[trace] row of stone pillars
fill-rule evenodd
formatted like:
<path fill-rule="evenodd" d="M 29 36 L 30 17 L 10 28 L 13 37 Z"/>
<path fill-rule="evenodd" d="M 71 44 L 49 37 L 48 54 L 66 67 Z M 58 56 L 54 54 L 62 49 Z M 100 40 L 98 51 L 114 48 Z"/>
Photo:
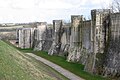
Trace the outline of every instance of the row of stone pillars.
<path fill-rule="evenodd" d="M 120 28 L 119 30 L 119 23 L 115 20 L 116 18 L 118 22 L 120 20 L 119 17 L 120 14 L 113 14 L 109 15 L 110 14 L 110 10 L 108 9 L 101 9 L 99 10 L 92 10 L 91 13 L 91 21 L 86 22 L 86 20 L 84 20 L 82 15 L 75 15 L 71 16 L 71 25 L 69 25 L 69 28 L 64 27 L 63 21 L 61 20 L 53 20 L 53 26 L 50 28 L 49 29 L 45 22 L 45 24 L 43 23 L 37 25 L 39 26 L 31 31 L 31 29 L 23 29 L 19 30 L 19 47 L 24 48 L 31 48 L 32 46 L 36 49 L 33 50 L 45 50 L 47 51 L 49 55 L 58 55 L 61 53 L 65 51 L 67 52 L 67 59 L 68 61 L 79 62 L 85 65 L 85 70 L 89 72 L 101 73 L 108 75 L 108 74 L 110 70 L 110 74 L 114 73 L 115 72 L 117 74 L 119 74 L 119 66 L 120 61 L 119 56 L 119 45 L 115 42 L 119 43 L 119 40 L 117 40 L 116 37 L 119 39 L 120 35 L 119 37 Z M 108 17 L 108 15 L 111 17 L 112 23 L 112 27 L 111 29 L 109 24 L 111 23 L 106 17 Z M 110 38 L 110 36 L 108 35 L 112 35 L 111 41 L 109 43 L 108 38 Z M 103 68 L 108 68 L 105 70 L 109 70 L 105 73 L 102 72 L 105 72 Z M 106 48 L 109 48 L 106 50 L 107 54 L 104 54 Z M 110 54 L 114 55 L 114 59 L 111 55 Z M 116 69 L 115 67 L 113 64 L 116 64 Z M 115 16 L 115 15 L 118 17 L 117 19 Z M 108 24 L 108 26 L 104 26 L 107 24 Z M 110 34 L 110 30 L 112 30 L 111 32 Z M 106 45 L 106 43 L 108 44 L 110 45 Z M 113 23 L 116 22 L 117 24 Z M 114 44 L 111 43 L 114 42 Z M 116 49 L 113 48 L 115 47 Z M 116 50 L 118 51 L 113 51 Z M 106 64 L 104 63 L 107 62 Z M 108 53 L 107 51 L 108 49 Z M 107 60 L 106 58 L 107 56 Z"/>

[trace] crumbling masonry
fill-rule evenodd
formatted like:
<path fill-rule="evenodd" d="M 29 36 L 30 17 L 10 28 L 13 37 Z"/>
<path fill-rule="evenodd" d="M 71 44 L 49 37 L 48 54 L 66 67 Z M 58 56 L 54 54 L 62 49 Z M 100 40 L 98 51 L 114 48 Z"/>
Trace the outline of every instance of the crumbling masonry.
<path fill-rule="evenodd" d="M 71 24 L 64 24 L 62 20 L 53 20 L 53 26 L 49 26 L 46 22 L 42 22 L 38 23 L 37 24 L 36 28 L 30 29 L 21 29 L 16 31 L 19 33 L 19 47 L 24 48 L 34 48 L 34 50 L 40 50 L 47 51 L 49 55 L 57 55 L 61 56 L 61 55 L 66 57 L 67 61 L 78 62 L 84 65 L 86 65 L 85 66 L 84 70 L 91 73 L 95 73 L 101 75 L 116 78 L 120 78 L 120 13 L 111 13 L 109 9 L 94 9 L 96 10 L 91 10 L 91 20 L 85 20 L 83 16 L 81 15 L 72 15 L 71 18 Z"/>

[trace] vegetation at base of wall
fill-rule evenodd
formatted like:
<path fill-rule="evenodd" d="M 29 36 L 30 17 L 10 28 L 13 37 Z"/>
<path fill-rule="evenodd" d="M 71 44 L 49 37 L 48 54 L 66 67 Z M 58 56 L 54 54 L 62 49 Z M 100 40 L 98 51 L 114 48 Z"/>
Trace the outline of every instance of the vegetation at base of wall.
<path fill-rule="evenodd" d="M 68 62 L 65 60 L 65 58 L 58 56 L 52 56 L 47 54 L 47 52 L 41 51 L 36 51 L 33 53 L 44 58 L 62 67 L 77 75 L 87 80 L 105 80 L 107 79 L 97 75 L 93 75 L 84 71 L 84 66 L 78 63 Z"/>
<path fill-rule="evenodd" d="M 107 80 L 107 79 L 97 75 L 93 75 L 84 71 L 84 65 L 78 64 L 80 63 L 67 62 L 65 58 L 59 56 L 53 55 L 55 56 L 48 55 L 48 53 L 43 51 L 33 51 L 33 49 L 24 49 L 16 48 L 19 50 L 23 52 L 28 53 L 30 52 L 35 54 L 48 60 L 64 68 L 65 69 L 66 69 L 75 74 L 85 79 L 86 80 Z M 7 43 L 9 44 L 13 46 L 15 45 L 13 45 L 8 42 Z"/>

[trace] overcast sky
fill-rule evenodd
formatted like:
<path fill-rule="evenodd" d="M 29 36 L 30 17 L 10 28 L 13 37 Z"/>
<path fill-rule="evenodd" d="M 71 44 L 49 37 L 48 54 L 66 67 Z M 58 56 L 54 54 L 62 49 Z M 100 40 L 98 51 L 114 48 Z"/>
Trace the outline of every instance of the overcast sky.
<path fill-rule="evenodd" d="M 92 9 L 96 9 L 106 7 L 108 7 L 112 0 L 0 0 L 0 23 L 20 23 L 24 22 L 45 21 L 49 23 L 53 22 L 52 21 L 52 20 L 57 19 L 62 19 L 67 21 L 70 20 L 70 15 L 83 15 L 88 18 L 89 16 L 90 18 L 90 10 Z"/>

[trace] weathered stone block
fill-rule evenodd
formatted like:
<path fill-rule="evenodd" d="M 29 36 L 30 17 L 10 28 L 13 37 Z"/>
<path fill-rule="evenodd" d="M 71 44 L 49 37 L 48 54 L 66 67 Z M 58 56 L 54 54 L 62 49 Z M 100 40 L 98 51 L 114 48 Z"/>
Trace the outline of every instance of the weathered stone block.
<path fill-rule="evenodd" d="M 48 27 L 47 28 L 47 23 L 45 22 L 39 22 L 41 23 L 37 24 L 37 27 L 34 32 L 34 50 L 39 50 L 48 51 L 50 49 L 52 42 L 52 29 Z"/>
<path fill-rule="evenodd" d="M 32 28 L 23 28 L 19 30 L 19 47 L 22 48 L 31 48 L 32 47 L 31 42 L 32 44 L 31 36 L 32 38 Z"/>
<path fill-rule="evenodd" d="M 69 51 L 68 58 L 67 60 L 69 61 L 78 62 L 80 61 L 80 59 L 83 49 L 82 42 L 82 35 L 83 37 L 82 32 L 83 28 L 82 30 L 83 24 L 83 16 L 78 15 L 76 16 L 71 16 L 71 34 L 70 47 L 68 53 Z"/>
<path fill-rule="evenodd" d="M 62 20 L 53 20 L 53 27 L 54 31 L 53 36 L 53 43 L 48 53 L 49 54 L 51 55 L 56 54 L 58 55 L 60 51 L 61 45 L 61 39 L 63 32 L 63 27 L 62 29 L 63 25 L 63 24 Z"/>

